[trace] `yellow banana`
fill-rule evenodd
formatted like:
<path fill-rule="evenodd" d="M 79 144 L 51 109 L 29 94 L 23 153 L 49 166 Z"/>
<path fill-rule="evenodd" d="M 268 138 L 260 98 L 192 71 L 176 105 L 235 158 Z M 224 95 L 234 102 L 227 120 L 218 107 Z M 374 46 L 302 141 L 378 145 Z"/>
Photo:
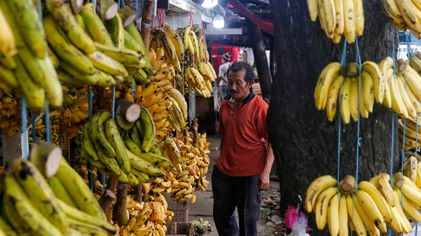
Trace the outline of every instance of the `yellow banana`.
<path fill-rule="evenodd" d="M 363 1 L 361 0 L 353 0 L 354 4 L 355 20 L 355 32 L 356 36 L 360 36 L 363 34 L 364 26 L 364 16 L 363 5 Z"/>
<path fill-rule="evenodd" d="M 339 73 L 340 67 L 340 63 L 336 62 L 333 62 L 326 66 L 322 71 L 317 82 L 314 95 L 317 109 L 321 110 L 325 108 L 327 97 L 328 90 L 332 82 L 337 76 Z"/>
<path fill-rule="evenodd" d="M 328 188 L 331 187 L 335 186 L 337 183 L 336 179 L 329 175 L 324 175 L 314 180 L 308 187 L 306 192 L 305 205 L 307 212 L 311 213 L 313 209 L 313 207 L 316 201 L 319 194 Z"/>
<path fill-rule="evenodd" d="M 317 198 L 317 202 L 315 203 L 315 207 L 316 223 L 319 230 L 323 230 L 325 226 L 329 219 L 328 220 L 329 210 L 329 204 L 331 199 L 332 199 L 335 195 L 337 199 L 337 194 L 338 190 L 337 187 L 329 187 L 320 194 Z"/>
<path fill-rule="evenodd" d="M 355 77 L 351 77 L 353 78 L 350 78 L 351 82 L 351 86 L 349 96 L 349 100 L 350 106 L 351 116 L 356 123 L 358 120 L 359 108 L 358 104 L 359 100 L 359 94 L 358 81 Z"/>
<path fill-rule="evenodd" d="M 348 225 L 348 217 L 347 200 L 347 195 L 341 194 L 339 204 L 339 215 L 338 220 L 339 218 L 339 236 L 348 236 L 348 230 L 349 232 Z"/>
<path fill-rule="evenodd" d="M 357 232 L 357 235 L 364 236 L 366 235 L 366 231 L 367 231 L 363 221 L 360 215 L 357 210 L 354 206 L 354 202 L 353 195 L 355 199 L 355 195 L 353 194 L 351 194 L 346 196 L 346 201 L 348 213 L 348 217 L 351 221 L 353 226 L 354 226 L 354 231 Z"/>
<path fill-rule="evenodd" d="M 386 223 L 390 223 L 392 221 L 392 217 L 389 204 L 387 202 L 381 194 L 376 188 L 374 185 L 369 182 L 365 181 L 361 181 L 358 185 L 358 188 L 368 193 L 375 203 L 379 210 L 383 216 Z"/>
<path fill-rule="evenodd" d="M 318 4 L 317 0 L 307 0 L 307 4 L 310 16 L 311 21 L 315 22 L 317 18 L 318 14 Z"/>
<path fill-rule="evenodd" d="M 332 83 L 330 87 L 328 92 L 328 96 L 326 106 L 326 111 L 328 119 L 328 120 L 332 122 L 336 114 L 338 97 L 340 92 L 340 88 L 343 78 L 343 77 L 339 75 L 335 79 Z"/>
<path fill-rule="evenodd" d="M 358 202 L 362 209 L 366 214 L 366 215 L 370 221 L 375 223 L 374 224 L 382 231 L 380 232 L 387 232 L 386 224 L 384 221 L 383 216 L 379 210 L 376 204 L 369 194 L 366 192 L 362 190 L 358 190 L 356 194 Z"/>
<path fill-rule="evenodd" d="M 351 114 L 351 103 L 350 99 L 351 85 L 351 79 L 349 78 L 345 78 L 343 83 L 342 92 L 341 111 L 341 115 L 344 123 L 347 124 L 350 122 Z"/>
<path fill-rule="evenodd" d="M 15 38 L 9 24 L 6 19 L 1 9 L 0 10 L 0 29 L 2 30 L 2 34 L 0 36 L 0 53 L 1 53 L 9 57 L 14 56 L 17 52 L 15 40 Z"/>
<path fill-rule="evenodd" d="M 344 13 L 344 35 L 348 42 L 349 43 L 354 43 L 355 41 L 356 30 L 355 25 L 355 14 L 354 1 L 352 0 L 345 0 L 343 1 Z"/>
<path fill-rule="evenodd" d="M 339 195 L 337 194 L 335 194 L 331 199 L 329 202 L 328 209 L 328 214 L 327 212 L 328 218 L 328 223 L 330 235 L 335 236 L 337 236 L 339 232 L 340 227 L 339 210 Z"/>

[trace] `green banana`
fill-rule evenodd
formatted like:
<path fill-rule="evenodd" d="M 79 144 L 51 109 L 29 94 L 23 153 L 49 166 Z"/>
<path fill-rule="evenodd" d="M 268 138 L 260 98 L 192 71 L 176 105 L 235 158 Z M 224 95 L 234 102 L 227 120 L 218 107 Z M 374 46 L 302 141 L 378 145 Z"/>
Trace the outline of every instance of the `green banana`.
<path fill-rule="evenodd" d="M 131 185 L 137 185 L 139 184 L 139 180 L 138 179 L 134 174 L 130 173 L 127 174 L 128 179 L 128 183 Z"/>
<path fill-rule="evenodd" d="M 18 82 L 14 75 L 12 70 L 7 69 L 0 66 L 0 81 L 2 81 L 7 84 L 10 88 L 18 88 L 19 86 Z"/>
<path fill-rule="evenodd" d="M 144 152 L 149 152 L 153 144 L 156 134 L 155 124 L 154 123 L 153 118 L 147 108 L 141 107 L 140 123 L 140 127 L 139 131 L 142 135 L 141 148 Z"/>
<path fill-rule="evenodd" d="M 162 171 L 151 163 L 143 159 L 142 159 L 135 154 L 130 151 L 131 150 L 127 150 L 127 151 L 132 169 L 133 168 L 144 173 L 149 175 L 150 176 L 163 176 L 164 174 Z"/>
<path fill-rule="evenodd" d="M 76 19 L 72 13 L 70 7 L 61 0 L 46 0 L 46 5 L 49 12 L 51 12 L 54 18 L 58 24 L 65 33 L 72 43 L 74 45 L 85 53 L 89 54 L 93 53 L 96 49 L 94 42 L 89 36 L 82 28 L 77 22 Z"/>
<path fill-rule="evenodd" d="M 95 69 L 93 64 L 91 62 L 88 57 L 87 57 L 80 51 L 74 46 L 63 36 L 54 20 L 51 15 L 47 15 L 43 21 L 44 29 L 46 33 L 49 44 L 60 59 L 67 63 L 71 66 L 76 69 L 80 72 L 86 74 L 91 74 L 95 73 Z"/>
<path fill-rule="evenodd" d="M 127 174 L 130 170 L 130 162 L 129 162 L 124 143 L 121 137 L 116 124 L 114 120 L 110 119 L 108 119 L 105 123 L 105 133 L 108 140 L 110 142 L 114 149 L 116 153 L 116 159 L 121 169 Z"/>
<path fill-rule="evenodd" d="M 45 96 L 44 89 L 40 87 L 35 83 L 32 81 L 23 65 L 23 64 L 19 58 L 17 58 L 16 63 L 15 75 L 18 80 L 20 87 L 26 96 L 28 105 L 28 107 L 33 109 L 36 110 L 45 110 Z"/>
<path fill-rule="evenodd" d="M 157 166 L 158 167 L 167 167 L 171 165 L 172 165 L 171 161 L 164 157 L 150 152 L 142 152 L 139 146 L 132 140 L 127 136 L 126 137 L 124 141 L 127 149 L 137 156 Z"/>
<path fill-rule="evenodd" d="M 26 234 L 31 231 L 31 230 L 28 225 L 23 221 L 17 213 L 16 210 L 10 200 L 8 196 L 3 196 L 2 199 L 2 213 L 8 221 L 13 228 L 16 229 L 18 235 L 22 235 Z"/>
<path fill-rule="evenodd" d="M 56 174 L 56 176 L 67 190 L 79 209 L 90 215 L 96 216 L 103 220 L 107 220 L 106 219 L 105 215 L 96 199 L 92 193 L 91 193 L 90 189 L 79 174 L 62 158 L 59 169 Z"/>
<path fill-rule="evenodd" d="M 83 131 L 83 137 L 82 146 L 83 148 L 91 158 L 95 160 L 99 160 L 98 156 L 95 150 L 92 138 L 89 136 L 90 122 L 87 122 L 84 127 L 82 133 Z"/>
<path fill-rule="evenodd" d="M 2 53 L 0 53 L 0 65 L 1 65 L 6 69 L 12 70 L 13 69 L 16 67 L 15 61 L 14 61 L 13 57 L 7 55 Z"/>
<path fill-rule="evenodd" d="M 92 120 L 91 123 L 90 127 L 93 132 L 91 132 L 93 139 L 94 139 L 101 145 L 103 153 L 104 153 L 106 157 L 110 158 L 114 158 L 116 155 L 116 153 L 113 147 L 106 137 L 104 130 L 104 123 L 109 119 L 111 115 L 110 113 L 106 111 L 102 111 L 102 112 L 97 113 L 97 118 Z"/>
<path fill-rule="evenodd" d="M 106 231 L 101 228 L 100 227 L 89 224 L 87 224 L 83 222 L 69 218 L 69 223 L 71 228 L 76 230 L 84 235 L 95 236 L 106 236 L 108 235 L 107 231 Z"/>
<path fill-rule="evenodd" d="M 61 183 L 59 179 L 54 176 L 47 180 L 49 185 L 51 189 L 54 193 L 54 195 L 58 198 L 58 202 L 62 201 L 66 203 L 68 205 L 74 207 L 76 207 L 76 204 L 68 192 Z"/>
<path fill-rule="evenodd" d="M 74 77 L 70 75 L 66 72 L 64 70 L 58 69 L 57 72 L 58 77 L 61 83 L 61 84 L 74 88 L 79 88 L 85 85 L 84 83 L 79 80 L 75 79 L 74 78 Z"/>
<path fill-rule="evenodd" d="M 147 51 L 142 38 L 137 28 L 136 27 L 134 22 L 132 22 L 128 27 L 129 32 L 131 36 L 135 39 L 140 46 L 140 53 L 145 56 Z"/>
<path fill-rule="evenodd" d="M 113 225 L 112 225 L 106 221 L 104 221 L 77 209 L 77 208 L 74 207 L 67 204 L 63 201 L 59 200 L 58 202 L 65 213 L 67 217 L 84 223 L 100 227 L 105 230 L 112 234 L 116 234 L 116 230 Z"/>
<path fill-rule="evenodd" d="M 76 70 L 66 63 L 62 62 L 59 67 L 69 74 L 82 83 L 90 85 L 100 86 L 105 87 L 110 87 L 116 84 L 116 81 L 112 76 L 101 71 L 96 69 L 95 70 L 94 74 L 85 74 L 80 72 Z"/>
<path fill-rule="evenodd" d="M 132 129 L 131 137 L 132 141 L 140 147 L 141 145 L 141 134 L 139 132 L 138 126 L 140 125 L 140 121 L 136 121 L 135 123 L 136 125 L 137 126 Z"/>
<path fill-rule="evenodd" d="M 150 79 L 144 69 L 140 68 L 128 68 L 128 70 L 131 75 L 135 80 L 141 84 L 145 84 L 146 85 L 150 83 Z"/>
<path fill-rule="evenodd" d="M 77 22 L 86 34 L 88 34 L 92 39 L 92 37 L 89 32 L 83 18 L 80 14 L 78 14 L 74 17 L 76 17 L 76 20 Z"/>
<path fill-rule="evenodd" d="M 1 216 L 0 217 L 0 229 L 2 229 L 4 234 L 8 236 L 16 236 L 18 235 L 14 229 L 12 227 L 7 221 L 6 219 Z"/>
<path fill-rule="evenodd" d="M 44 58 L 46 54 L 47 48 L 46 37 L 42 29 L 42 25 L 39 17 L 35 7 L 31 0 L 10 0 L 8 1 L 10 13 L 19 19 L 14 22 L 18 23 L 14 26 L 20 31 L 26 44 L 34 55 L 39 58 Z M 3 9 L 3 12 L 8 10 Z"/>
<path fill-rule="evenodd" d="M 131 174 L 132 174 L 138 179 L 139 183 L 145 183 L 149 181 L 150 179 L 150 177 L 146 174 L 133 168 L 131 170 Z"/>
<path fill-rule="evenodd" d="M 99 170 L 104 173 L 107 173 L 105 168 L 106 168 L 103 163 L 99 160 L 94 160 L 93 157 L 90 156 L 85 149 L 82 149 L 80 155 L 81 158 L 86 160 L 90 162 L 91 164 Z"/>
<path fill-rule="evenodd" d="M 120 18 L 119 14 L 116 14 L 114 18 L 105 21 L 105 26 L 110 34 L 111 36 L 111 38 L 117 48 L 123 48 L 124 46 L 124 29 L 123 27 L 121 18 Z"/>
<path fill-rule="evenodd" d="M 95 52 L 89 55 L 88 57 L 89 59 L 93 64 L 96 68 L 111 75 L 127 77 L 128 73 L 125 67 L 117 61 L 99 51 L 95 51 Z"/>
<path fill-rule="evenodd" d="M 135 124 L 134 122 L 131 123 L 127 122 L 125 118 L 117 114 L 115 115 L 117 124 L 121 129 L 125 130 L 129 130 L 133 128 Z"/>
<path fill-rule="evenodd" d="M 136 144 L 127 134 L 124 139 L 125 146 L 128 148 L 126 149 L 128 149 L 135 154 L 141 153 L 141 150 L 138 144 Z"/>
<path fill-rule="evenodd" d="M 88 31 L 92 37 L 94 41 L 95 41 L 101 44 L 109 46 L 113 46 L 114 45 L 112 40 L 105 26 L 98 15 L 96 14 L 95 7 L 92 3 L 86 3 L 82 8 L 80 14 L 82 17 Z"/>
<path fill-rule="evenodd" d="M 66 218 L 59 205 L 53 191 L 52 191 L 47 182 L 42 175 L 32 163 L 26 160 L 22 159 L 16 159 L 12 164 L 13 173 L 20 184 L 29 197 L 31 196 L 33 205 L 52 223 L 64 234 L 67 229 L 67 223 Z"/>
<path fill-rule="evenodd" d="M 142 50 L 141 45 L 139 44 L 127 30 L 124 30 L 124 46 L 127 48 L 137 52 L 143 55 L 145 55 L 141 52 Z"/>
<path fill-rule="evenodd" d="M 47 52 L 48 50 L 48 54 L 52 62 L 55 69 L 58 68 L 59 64 L 59 61 L 56 55 L 49 46 L 47 49 L 48 49 Z"/>
<path fill-rule="evenodd" d="M 58 236 L 63 234 L 51 223 L 33 206 L 23 190 L 20 186 L 16 179 L 11 175 L 9 175 L 4 178 L 5 184 L 5 194 L 4 198 L 8 198 L 9 203 L 10 203 L 17 215 L 31 231 L 36 232 L 37 235 L 46 236 Z"/>
<path fill-rule="evenodd" d="M 109 46 L 103 45 L 96 43 L 97 50 L 101 52 L 119 62 L 125 65 L 128 64 L 134 64 L 138 62 L 140 57 L 140 55 L 136 52 L 132 50 L 124 48 L 117 48 L 113 46 Z"/>
<path fill-rule="evenodd" d="M 104 156 L 100 157 L 100 159 L 102 163 L 106 166 L 107 170 L 109 170 L 120 182 L 127 183 L 128 181 L 127 176 L 124 172 L 120 167 L 117 162 L 114 158 L 108 158 Z"/>

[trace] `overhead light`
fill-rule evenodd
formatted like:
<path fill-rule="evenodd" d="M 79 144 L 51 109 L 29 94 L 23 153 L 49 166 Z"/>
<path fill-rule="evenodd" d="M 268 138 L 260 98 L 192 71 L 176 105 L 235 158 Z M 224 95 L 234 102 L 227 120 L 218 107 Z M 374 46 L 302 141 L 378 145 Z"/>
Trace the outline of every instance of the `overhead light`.
<path fill-rule="evenodd" d="M 214 29 L 215 28 L 219 28 L 217 29 L 224 28 L 224 17 L 219 14 L 218 14 L 214 17 L 213 22 Z"/>
<path fill-rule="evenodd" d="M 218 0 L 205 0 L 202 5 L 202 7 L 207 8 L 211 8 L 215 7 L 218 3 Z"/>

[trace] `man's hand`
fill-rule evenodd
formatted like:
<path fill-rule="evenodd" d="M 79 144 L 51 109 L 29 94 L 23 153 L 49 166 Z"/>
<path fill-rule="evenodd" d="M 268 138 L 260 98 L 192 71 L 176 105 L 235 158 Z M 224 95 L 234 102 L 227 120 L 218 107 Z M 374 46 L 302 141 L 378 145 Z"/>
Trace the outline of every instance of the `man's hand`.
<path fill-rule="evenodd" d="M 269 189 L 270 185 L 269 173 L 262 172 L 259 176 L 258 186 L 256 187 L 258 187 L 260 191 Z"/>

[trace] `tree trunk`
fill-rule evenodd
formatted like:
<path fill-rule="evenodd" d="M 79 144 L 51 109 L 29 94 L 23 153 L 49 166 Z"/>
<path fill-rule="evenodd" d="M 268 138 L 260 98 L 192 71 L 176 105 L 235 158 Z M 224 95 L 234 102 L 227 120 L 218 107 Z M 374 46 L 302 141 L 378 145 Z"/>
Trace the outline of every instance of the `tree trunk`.
<path fill-rule="evenodd" d="M 313 95 L 318 76 L 323 68 L 329 63 L 335 61 L 340 61 L 344 39 L 338 45 L 334 45 L 321 29 L 318 19 L 315 23 L 310 21 L 306 0 L 285 1 L 271 0 L 272 9 L 275 27 L 274 50 L 277 69 L 272 84 L 272 96 L 268 113 L 268 129 L 270 138 L 275 154 L 281 190 L 281 212 L 287 209 L 288 204 L 295 206 L 299 201 L 298 194 L 304 199 L 307 186 L 317 177 L 327 174 L 337 177 L 337 164 L 338 112 L 335 119 L 332 123 L 327 120 L 325 111 L 319 111 L 315 108 Z M 366 180 L 381 172 L 390 172 L 391 129 L 392 119 L 392 112 L 381 105 L 376 104 L 373 111 L 368 119 L 361 118 L 361 141 L 359 161 L 359 181 Z M 361 52 L 362 61 L 369 60 L 378 62 L 385 57 L 392 54 L 392 46 L 393 32 L 388 20 L 382 11 L 382 5 L 380 1 L 364 1 L 365 23 L 364 35 L 358 39 Z M 347 174 L 356 176 L 356 162 L 357 122 L 346 125 L 342 124 L 340 175 L 341 180 Z M 397 129 L 395 125 L 394 162 L 395 171 L 399 166 Z M 355 61 L 355 44 L 347 46 L 347 62 Z M 310 216 L 310 226 L 314 229 L 314 217 Z M 327 234 L 314 231 L 312 235 Z M 398 41 L 395 37 L 396 46 Z"/>
<path fill-rule="evenodd" d="M 272 77 L 270 72 L 268 60 L 266 54 L 266 49 L 262 33 L 260 28 L 255 24 L 249 20 L 246 21 L 250 30 L 250 35 L 252 35 L 251 39 L 255 63 L 258 75 L 260 85 L 263 98 L 269 103 L 271 95 L 271 89 L 270 91 L 272 81 Z"/>

